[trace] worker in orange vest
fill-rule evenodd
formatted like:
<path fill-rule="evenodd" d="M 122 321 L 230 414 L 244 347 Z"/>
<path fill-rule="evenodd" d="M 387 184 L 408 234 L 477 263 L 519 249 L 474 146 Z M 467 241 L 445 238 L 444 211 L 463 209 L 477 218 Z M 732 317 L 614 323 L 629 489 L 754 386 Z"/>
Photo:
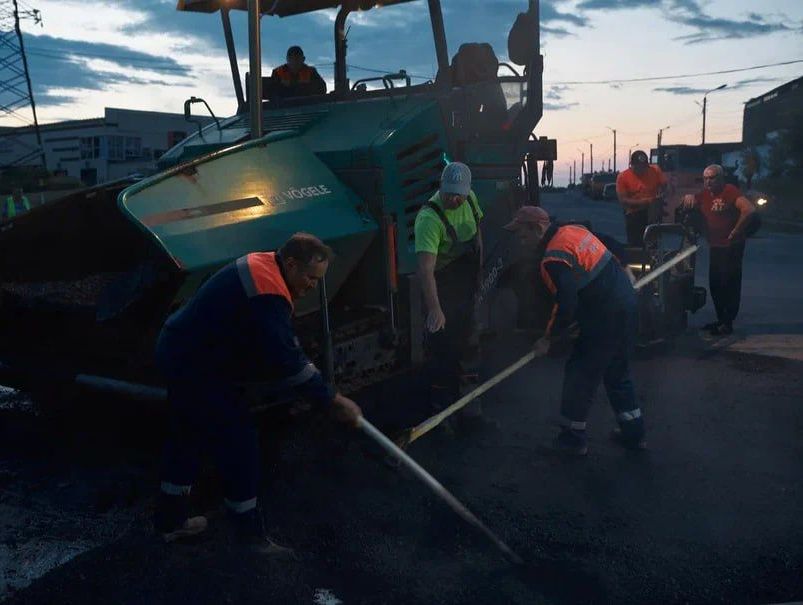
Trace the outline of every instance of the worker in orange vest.
<path fill-rule="evenodd" d="M 637 322 L 637 300 L 631 281 L 615 256 L 595 235 L 582 226 L 553 224 L 544 209 L 533 206 L 519 208 L 512 222 L 504 227 L 516 233 L 523 247 L 535 254 L 539 261 L 541 278 L 555 298 L 555 307 L 545 335 L 533 345 L 537 355 L 546 355 L 552 345 L 568 337 L 569 327 L 576 321 L 579 325 L 579 336 L 565 365 L 561 405 L 562 429 L 555 442 L 559 450 L 578 455 L 587 455 L 586 423 L 595 392 L 603 382 L 620 427 L 611 434 L 614 440 L 628 449 L 642 449 L 646 448 L 643 417 L 635 399 L 634 387 L 630 376 L 629 359 L 634 342 Z"/>
<path fill-rule="evenodd" d="M 270 80 L 270 97 L 275 98 L 299 97 L 326 94 L 326 83 L 314 67 L 306 65 L 303 50 L 298 46 L 293 46 L 288 49 L 286 57 L 287 63 L 273 70 Z"/>
<path fill-rule="evenodd" d="M 266 535 L 257 498 L 260 480 L 258 436 L 243 395 L 245 383 L 258 381 L 272 384 L 279 389 L 292 389 L 305 400 L 347 425 L 356 426 L 362 412 L 355 402 L 336 392 L 305 354 L 295 334 L 292 319 L 295 303 L 316 287 L 326 273 L 333 253 L 317 236 L 297 232 L 277 252 L 256 252 L 240 257 L 214 273 L 185 305 L 168 318 L 157 341 L 156 361 L 166 380 L 170 407 L 170 427 L 164 451 L 160 492 L 154 519 L 155 528 L 167 542 L 189 538 L 206 530 L 207 518 L 190 515 L 190 492 L 200 469 L 201 454 L 205 451 L 213 453 L 223 474 L 226 503 L 230 521 L 238 541 L 263 555 L 287 555 L 288 549 L 276 544 Z"/>

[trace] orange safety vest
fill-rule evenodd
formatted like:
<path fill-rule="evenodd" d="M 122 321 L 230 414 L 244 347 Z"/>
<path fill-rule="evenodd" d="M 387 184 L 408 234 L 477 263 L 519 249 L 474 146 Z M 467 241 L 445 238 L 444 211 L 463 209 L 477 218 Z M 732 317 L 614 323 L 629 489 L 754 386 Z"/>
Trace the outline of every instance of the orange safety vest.
<path fill-rule="evenodd" d="M 275 252 L 266 253 L 252 253 L 237 259 L 236 264 L 240 278 L 246 293 L 249 298 L 262 295 L 277 295 L 285 298 L 293 309 L 293 303 L 291 295 L 280 269 Z"/>
<path fill-rule="evenodd" d="M 285 64 L 274 70 L 274 75 L 278 78 L 282 85 L 288 87 L 300 84 L 310 84 L 313 78 L 313 69 L 310 67 L 305 65 L 301 67 L 298 73 L 294 74 L 290 71 L 289 67 Z"/>
<path fill-rule="evenodd" d="M 590 283 L 608 263 L 613 256 L 600 240 L 584 227 L 575 225 L 567 225 L 559 228 L 547 245 L 541 265 L 541 273 L 545 283 L 550 291 L 554 295 L 557 289 L 545 267 L 548 262 L 561 262 L 569 266 L 576 281 L 578 289 L 582 289 Z"/>

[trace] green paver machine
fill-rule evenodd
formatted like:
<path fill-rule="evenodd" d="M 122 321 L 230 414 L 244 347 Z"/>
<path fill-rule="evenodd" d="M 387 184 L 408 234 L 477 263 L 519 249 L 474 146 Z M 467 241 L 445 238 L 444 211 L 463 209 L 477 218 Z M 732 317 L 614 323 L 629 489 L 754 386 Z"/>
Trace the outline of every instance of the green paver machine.
<path fill-rule="evenodd" d="M 441 169 L 449 159 L 465 161 L 472 168 L 476 193 L 485 212 L 485 270 L 481 298 L 493 288 L 510 252 L 510 240 L 501 228 L 519 205 L 537 198 L 537 179 L 523 177 L 538 159 L 556 159 L 555 142 L 531 135 L 542 114 L 542 69 L 537 0 L 522 4 L 532 25 L 525 40 L 527 56 L 519 68 L 499 63 L 489 45 L 464 45 L 450 62 L 440 0 L 180 0 L 178 10 L 221 14 L 239 109 L 237 115 L 204 126 L 161 157 L 159 174 L 136 183 L 111 183 L 71 195 L 3 224 L 0 234 L 0 367 L 4 384 L 29 386 L 50 378 L 134 393 L 153 393 L 160 382 L 151 362 L 155 339 L 166 316 L 190 297 L 204 280 L 224 264 L 250 251 L 275 249 L 296 231 L 308 231 L 324 239 L 337 252 L 322 295 L 297 307 L 298 328 L 309 351 L 324 362 L 341 389 L 348 393 L 422 361 L 420 294 L 415 277 L 413 225 L 417 211 L 437 189 Z M 325 95 L 270 100 L 262 73 L 260 19 L 284 18 L 324 9 L 336 9 L 334 89 Z M 356 11 L 381 10 L 390 5 L 428 13 L 438 69 L 435 79 L 414 86 L 404 71 L 350 82 L 346 34 L 350 15 Z M 229 15 L 230 10 L 248 10 L 250 66 L 243 93 Z M 193 98 L 184 103 L 187 117 L 201 99 Z"/>

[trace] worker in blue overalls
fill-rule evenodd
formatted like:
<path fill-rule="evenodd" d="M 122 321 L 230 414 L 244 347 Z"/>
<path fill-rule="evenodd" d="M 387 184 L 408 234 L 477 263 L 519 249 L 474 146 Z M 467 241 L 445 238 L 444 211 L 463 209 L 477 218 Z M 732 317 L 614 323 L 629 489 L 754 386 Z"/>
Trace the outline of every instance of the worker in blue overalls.
<path fill-rule="evenodd" d="M 164 452 L 161 486 L 154 527 L 167 542 L 191 536 L 206 530 L 206 517 L 189 515 L 189 494 L 199 469 L 200 450 L 211 449 L 224 475 L 225 501 L 238 537 L 264 554 L 286 554 L 288 550 L 275 544 L 265 535 L 257 498 L 259 479 L 259 451 L 257 435 L 238 385 L 247 381 L 268 380 L 290 387 L 317 408 L 330 409 L 336 419 L 355 427 L 362 412 L 355 402 L 335 392 L 302 351 L 291 324 L 294 302 L 314 288 L 325 275 L 333 252 L 313 235 L 300 233 L 292 236 L 277 252 L 251 253 L 236 260 L 215 273 L 184 307 L 168 318 L 157 343 L 157 362 L 166 377 L 171 414 L 169 435 Z"/>
<path fill-rule="evenodd" d="M 635 338 L 637 315 L 636 295 L 627 272 L 607 246 L 584 226 L 553 224 L 548 214 L 538 206 L 524 206 L 518 210 L 513 219 L 505 228 L 516 233 L 523 248 L 533 253 L 539 263 L 541 278 L 554 298 L 553 314 L 545 335 L 534 344 L 536 355 L 545 355 L 552 346 L 568 336 L 572 324 L 576 321 L 579 328 L 579 336 L 565 365 L 561 407 L 562 428 L 556 440 L 556 446 L 560 451 L 581 456 L 588 453 L 586 424 L 596 390 L 603 383 L 619 426 L 612 434 L 614 441 L 629 449 L 638 450 L 646 448 L 644 420 L 636 399 L 629 361 Z"/>

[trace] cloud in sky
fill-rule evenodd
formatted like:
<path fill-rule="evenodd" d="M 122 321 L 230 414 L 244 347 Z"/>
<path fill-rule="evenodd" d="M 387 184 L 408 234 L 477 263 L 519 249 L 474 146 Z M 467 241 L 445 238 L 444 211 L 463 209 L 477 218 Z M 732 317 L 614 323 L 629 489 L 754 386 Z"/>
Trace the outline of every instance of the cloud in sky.
<path fill-rule="evenodd" d="M 697 0 L 583 0 L 576 6 L 582 10 L 594 11 L 607 10 L 622 10 L 642 8 L 652 8 L 659 9 L 666 20 L 693 29 L 691 33 L 674 38 L 687 44 L 696 44 L 719 40 L 751 38 L 781 32 L 793 32 L 801 26 L 789 26 L 790 19 L 782 15 L 770 21 L 759 13 L 751 11 L 742 19 L 737 19 L 712 16 L 705 11 L 702 4 Z"/>
<path fill-rule="evenodd" d="M 702 88 L 680 85 L 668 86 L 653 88 L 654 92 L 666 92 L 677 95 L 702 95 L 711 90 L 707 88 Z M 746 88 L 760 84 L 765 84 L 779 82 L 778 78 L 757 77 L 748 79 L 741 80 L 727 86 L 727 90 L 732 91 Z"/>
<path fill-rule="evenodd" d="M 545 110 L 552 111 L 561 111 L 575 107 L 580 104 L 575 101 L 567 101 L 564 96 L 572 91 L 571 87 L 564 85 L 551 85 L 543 93 L 544 102 L 543 106 Z"/>

